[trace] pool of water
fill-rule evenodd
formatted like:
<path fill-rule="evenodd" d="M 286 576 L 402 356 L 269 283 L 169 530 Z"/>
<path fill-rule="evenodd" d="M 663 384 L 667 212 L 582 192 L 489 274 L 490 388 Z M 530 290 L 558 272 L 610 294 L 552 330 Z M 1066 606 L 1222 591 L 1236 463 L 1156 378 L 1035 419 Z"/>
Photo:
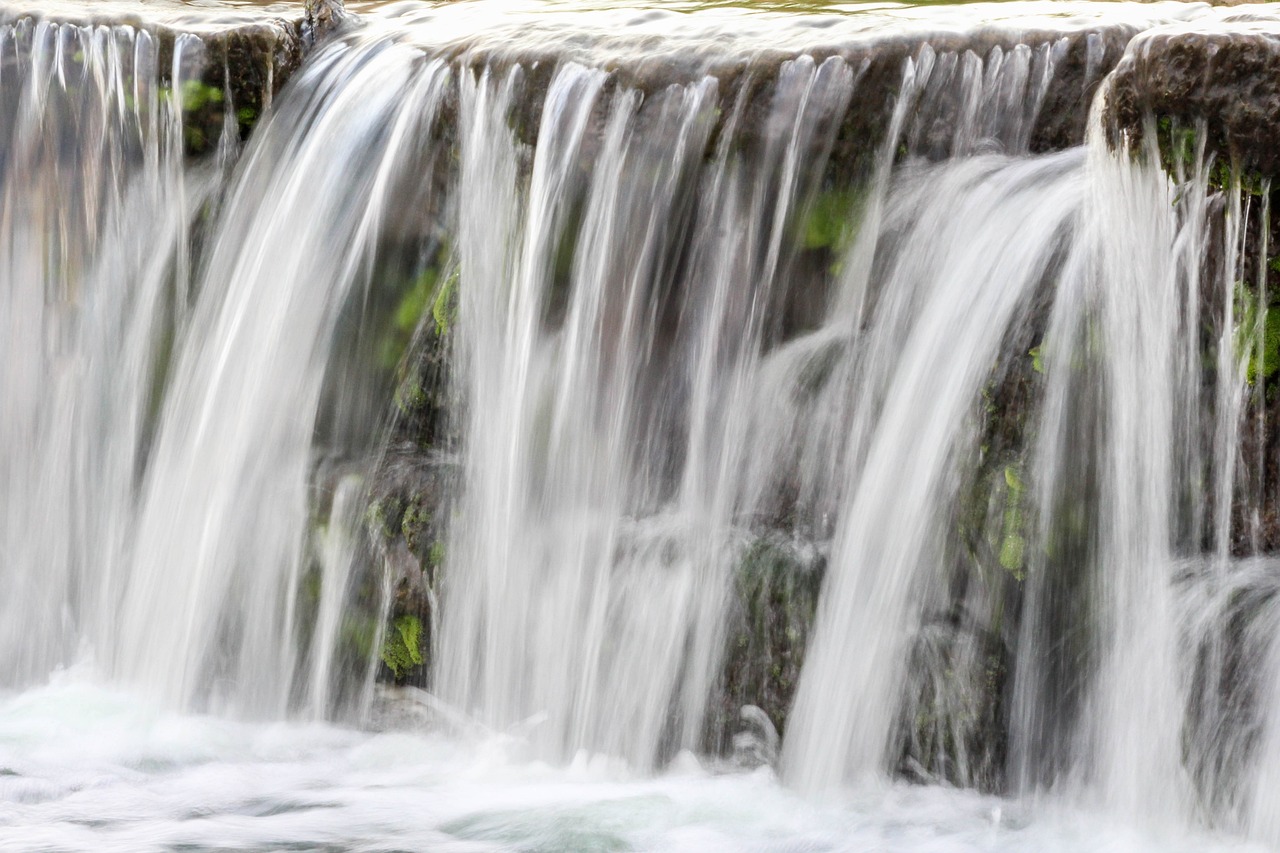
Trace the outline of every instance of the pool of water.
<path fill-rule="evenodd" d="M 1029 803 L 1018 803 L 942 787 L 870 784 L 818 802 L 802 799 L 779 784 L 770 768 L 725 770 L 683 754 L 655 778 L 641 778 L 606 757 L 581 755 L 566 768 L 526 760 L 519 736 L 494 734 L 465 738 L 424 727 L 364 731 L 310 723 L 248 723 L 166 712 L 78 673 L 60 675 L 48 686 L 0 698 L 0 849 L 11 852 L 307 851 L 881 851 L 885 853 L 987 851 L 1161 853 L 1264 850 L 1229 838 L 1191 835 L 1176 829 L 1128 826 L 1122 818 Z"/>

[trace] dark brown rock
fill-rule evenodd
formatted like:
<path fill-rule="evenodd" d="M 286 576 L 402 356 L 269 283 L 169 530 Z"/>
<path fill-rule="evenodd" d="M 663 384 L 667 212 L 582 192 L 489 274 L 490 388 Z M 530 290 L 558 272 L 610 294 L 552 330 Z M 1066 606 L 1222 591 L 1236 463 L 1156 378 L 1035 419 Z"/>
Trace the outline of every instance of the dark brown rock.
<path fill-rule="evenodd" d="M 1147 119 L 1166 120 L 1190 129 L 1203 122 L 1206 150 L 1248 172 L 1274 175 L 1280 167 L 1280 49 L 1280 33 L 1238 32 L 1163 32 L 1141 37 L 1117 68 L 1106 112 L 1115 143 L 1126 137 L 1133 143 L 1145 137 Z"/>

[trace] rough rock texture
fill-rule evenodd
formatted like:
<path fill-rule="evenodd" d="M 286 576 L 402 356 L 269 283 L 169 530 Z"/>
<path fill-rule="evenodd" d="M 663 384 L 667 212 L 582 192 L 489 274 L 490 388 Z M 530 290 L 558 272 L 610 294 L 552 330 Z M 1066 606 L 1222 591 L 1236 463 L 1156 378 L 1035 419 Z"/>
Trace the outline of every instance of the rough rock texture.
<path fill-rule="evenodd" d="M 345 15 L 343 0 L 306 0 L 304 7 L 304 14 L 302 24 L 302 33 L 305 45 L 309 48 L 340 24 Z"/>
<path fill-rule="evenodd" d="M 706 736 L 709 749 L 750 762 L 772 760 L 774 734 L 783 730 L 798 681 L 815 615 L 826 559 L 816 550 L 785 539 L 761 539 L 749 544 L 743 551 L 729 601 L 725 648 L 719 690 L 708 719 Z M 744 722 L 764 729 L 744 737 Z M 760 710 L 756 715 L 742 715 L 741 709 L 750 706 Z"/>
<path fill-rule="evenodd" d="M 305 56 L 314 46 L 337 28 L 344 16 L 342 0 L 307 0 L 299 16 L 291 17 L 275 17 L 199 33 L 206 50 L 202 83 L 227 94 L 224 103 L 234 109 L 243 137 L 247 137 L 258 118 L 301 64 Z M 166 46 L 171 52 L 177 30 L 165 26 L 160 32 L 162 40 L 162 67 L 170 67 L 163 62 Z M 221 110 L 215 109 L 197 118 L 202 123 L 219 126 L 223 118 Z"/>
<path fill-rule="evenodd" d="M 375 560 L 365 565 L 371 570 L 358 579 L 357 585 L 368 590 L 364 603 L 380 608 L 382 597 L 374 592 L 383 581 L 381 574 L 385 572 L 390 591 L 384 641 L 380 651 L 380 680 L 425 687 L 435 642 L 436 600 L 446 532 L 450 495 L 456 487 L 456 471 L 451 461 L 398 445 L 389 449 L 372 483 L 366 521 Z M 416 655 L 403 665 L 396 663 L 395 651 L 406 639 L 396 634 L 395 627 L 408 619 L 415 624 Z M 376 610 L 369 610 L 368 618 L 375 618 Z"/>
<path fill-rule="evenodd" d="M 1115 138 L 1122 132 L 1137 141 L 1145 134 L 1144 119 L 1149 116 L 1190 128 L 1203 121 L 1206 149 L 1247 172 L 1274 175 L 1280 168 L 1280 45 L 1280 32 L 1178 32 L 1161 32 L 1140 38 L 1116 70 L 1108 110 Z"/>

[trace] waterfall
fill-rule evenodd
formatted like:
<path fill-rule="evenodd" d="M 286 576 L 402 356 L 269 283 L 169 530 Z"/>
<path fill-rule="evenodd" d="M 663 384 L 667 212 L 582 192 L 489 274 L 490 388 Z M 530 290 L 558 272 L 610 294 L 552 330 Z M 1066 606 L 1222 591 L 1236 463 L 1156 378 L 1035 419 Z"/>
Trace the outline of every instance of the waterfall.
<path fill-rule="evenodd" d="M 193 220 L 214 201 L 219 175 L 210 167 L 186 169 L 182 161 L 182 83 L 193 78 L 200 63 L 200 41 L 182 37 L 174 44 L 168 85 L 160 84 L 158 44 L 149 33 L 128 28 L 92 28 L 24 20 L 0 30 L 4 110 L 1 253 L 6 274 L 0 325 L 5 405 L 0 421 L 0 477 L 5 494 L 0 540 L 5 590 L 0 645 L 5 682 L 28 683 L 75 656 L 81 642 L 106 645 L 115 634 L 117 610 L 127 578 L 130 515 L 154 426 L 156 395 L 174 339 L 185 322 L 192 284 L 189 256 Z"/>
<path fill-rule="evenodd" d="M 1279 844 L 1280 668 L 1272 417 L 1275 376 L 1270 181 L 1221 159 L 1209 124 L 1116 118 L 1117 79 L 1163 33 L 1258 24 L 1179 4 L 1069 4 L 1070 19 L 1023 2 L 986 25 L 961 10 L 578 9 L 481 1 L 369 7 L 309 55 L 265 113 L 238 105 L 227 58 L 200 27 L 61 23 L 15 12 L 0 27 L 0 473 L 0 689 L 33 703 L 68 670 L 184 718 L 282 721 L 313 734 L 422 714 L 457 743 L 481 740 L 545 764 L 654 777 L 699 759 L 728 771 L 762 764 L 818 810 L 848 791 L 892 791 L 895 779 L 972 788 L 1024 805 L 1049 801 L 1151 827 L 1198 827 Z M 0 794 L 10 743 L 0 705 Z"/>
<path fill-rule="evenodd" d="M 283 125 L 313 127 L 314 136 L 282 131 L 244 157 L 229 188 L 221 188 L 217 170 L 183 163 L 183 91 L 199 84 L 199 39 L 178 37 L 171 76 L 157 76 L 155 42 L 145 31 L 36 24 L 24 20 L 5 33 L 31 71 L 10 90 L 17 122 L 7 150 L 6 253 L 14 286 L 7 290 L 5 350 L 19 356 L 6 360 L 5 525 L 6 643 L 10 681 L 31 681 L 88 653 L 108 672 L 172 703 L 278 716 L 290 705 L 299 659 L 294 611 L 300 594 L 310 513 L 307 493 L 324 376 L 342 372 L 334 362 L 339 316 L 368 279 L 385 206 L 405 161 L 424 162 L 407 144 L 429 126 L 448 71 L 438 64 L 419 70 L 417 52 L 392 50 L 332 57 L 311 70 L 331 82 L 363 75 L 382 80 L 382 98 L 369 98 L 361 85 L 299 97 L 273 119 Z M 346 431 L 375 448 L 378 416 L 362 412 L 359 395 L 351 395 Z M 194 269 L 195 222 L 216 215 L 222 223 Z M 329 654 L 333 636 L 314 639 L 316 658 Z M 30 207 L 51 198 L 61 202 L 42 211 Z"/>
<path fill-rule="evenodd" d="M 722 600 L 736 548 L 736 517 L 749 497 L 749 415 L 769 312 L 798 198 L 813 190 L 801 164 L 831 149 L 820 128 L 847 105 L 856 73 L 844 63 L 801 61 L 782 67 L 757 151 L 731 152 L 732 123 L 719 146 L 709 143 L 719 98 L 713 79 L 649 95 L 621 91 L 604 100 L 601 74 L 568 65 L 549 84 L 527 198 L 515 198 L 515 158 L 505 128 L 517 82 L 483 77 L 464 91 L 461 194 L 486 201 L 461 215 L 460 379 L 469 412 L 466 494 L 449 551 L 471 569 L 444 598 L 441 686 L 447 699 L 485 709 L 491 725 L 507 726 L 540 711 L 550 715 L 546 735 L 552 754 L 588 747 L 649 764 L 665 739 L 695 748 L 720 649 Z M 582 171 L 583 133 L 596 108 L 602 128 L 593 176 Z M 569 251 L 573 261 L 558 270 L 557 258 Z"/>

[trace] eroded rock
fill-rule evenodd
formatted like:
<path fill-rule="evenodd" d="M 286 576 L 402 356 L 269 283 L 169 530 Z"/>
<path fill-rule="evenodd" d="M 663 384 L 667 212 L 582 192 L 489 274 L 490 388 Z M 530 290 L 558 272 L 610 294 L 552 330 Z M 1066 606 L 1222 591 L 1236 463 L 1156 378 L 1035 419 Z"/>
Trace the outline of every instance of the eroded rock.
<path fill-rule="evenodd" d="M 1200 32 L 1179 29 L 1147 33 L 1137 38 L 1115 71 L 1106 113 L 1114 142 L 1123 134 L 1132 142 L 1141 141 L 1150 130 L 1149 119 L 1164 120 L 1189 128 L 1203 127 L 1206 150 L 1245 171 L 1271 175 L 1280 169 L 1280 36 L 1280 29 L 1242 27 Z"/>

